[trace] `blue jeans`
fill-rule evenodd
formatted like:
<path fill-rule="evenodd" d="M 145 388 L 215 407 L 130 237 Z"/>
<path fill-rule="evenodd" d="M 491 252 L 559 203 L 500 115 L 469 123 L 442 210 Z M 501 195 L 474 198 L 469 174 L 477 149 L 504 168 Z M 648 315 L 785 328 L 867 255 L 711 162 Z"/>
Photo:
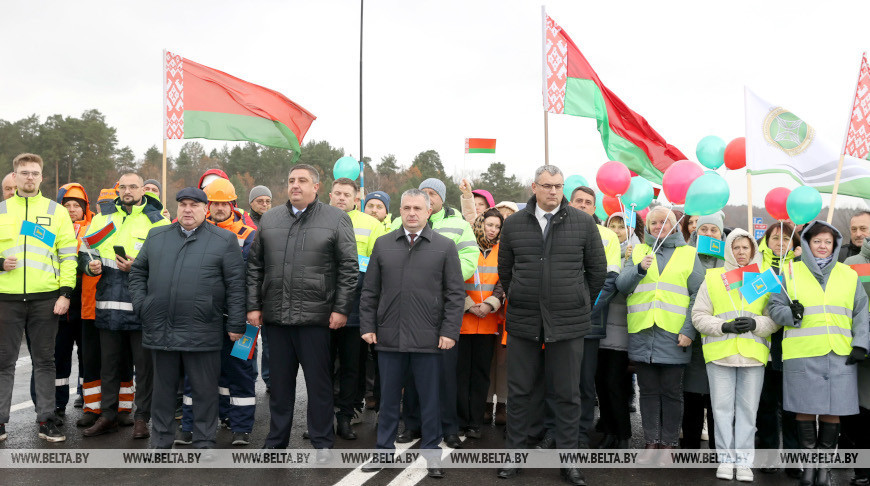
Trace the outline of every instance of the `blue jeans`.
<path fill-rule="evenodd" d="M 715 425 L 715 441 L 717 452 L 731 454 L 729 462 L 736 462 L 733 453 L 734 449 L 753 451 L 756 428 L 756 417 L 764 379 L 764 366 L 742 367 L 721 366 L 711 362 L 706 365 Z M 739 461 L 740 465 L 751 466 L 755 455 L 751 454 Z"/>

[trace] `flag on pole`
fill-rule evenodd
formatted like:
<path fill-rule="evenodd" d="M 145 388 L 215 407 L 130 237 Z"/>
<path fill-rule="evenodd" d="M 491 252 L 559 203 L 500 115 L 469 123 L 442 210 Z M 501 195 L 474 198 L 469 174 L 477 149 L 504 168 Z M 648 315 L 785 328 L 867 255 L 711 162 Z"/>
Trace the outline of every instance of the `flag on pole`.
<path fill-rule="evenodd" d="M 56 239 L 56 235 L 42 226 L 38 224 L 25 220 L 23 220 L 19 235 L 35 238 L 49 247 L 53 248 Z"/>
<path fill-rule="evenodd" d="M 853 103 L 850 122 L 844 145 L 844 154 L 860 159 L 870 160 L 870 66 L 866 51 L 863 56 Z"/>
<path fill-rule="evenodd" d="M 544 27 L 543 92 L 545 112 L 595 118 L 605 151 L 610 159 L 622 162 L 630 169 L 651 182 L 661 183 L 663 173 L 673 162 L 687 158 L 653 129 L 643 117 L 632 110 L 619 98 L 603 84 L 589 63 L 565 31 L 543 11 Z"/>
<path fill-rule="evenodd" d="M 782 107 L 766 101 L 746 87 L 745 91 L 746 129 L 746 147 L 747 171 L 752 174 L 787 174 L 801 184 L 813 187 L 823 193 L 832 193 L 839 162 L 839 154 L 819 138 L 814 129 L 797 115 Z M 870 198 L 870 164 L 863 160 L 847 155 L 844 160 L 838 193 L 863 198 Z"/>
<path fill-rule="evenodd" d="M 865 283 L 870 282 L 870 263 L 866 264 L 854 264 L 849 266 L 857 272 L 860 281 Z"/>
<path fill-rule="evenodd" d="M 109 221 L 108 224 L 98 231 L 89 235 L 82 237 L 82 240 L 88 248 L 95 248 L 107 240 L 116 230 L 116 228 L 113 221 Z"/>
<path fill-rule="evenodd" d="M 753 264 L 751 265 L 739 268 L 723 273 L 721 277 L 725 286 L 727 291 L 738 289 L 743 285 L 744 273 L 749 272 L 759 273 L 758 264 Z"/>
<path fill-rule="evenodd" d="M 303 138 L 316 117 L 306 110 L 278 92 L 240 79 L 225 73 L 191 61 L 171 52 L 164 51 L 164 139 L 178 139 L 201 138 L 216 140 L 250 141 L 269 146 L 287 149 L 293 152 L 293 162 L 299 158 Z"/>
<path fill-rule="evenodd" d="M 470 138 L 465 138 L 465 153 L 488 153 L 495 154 L 496 139 Z"/>

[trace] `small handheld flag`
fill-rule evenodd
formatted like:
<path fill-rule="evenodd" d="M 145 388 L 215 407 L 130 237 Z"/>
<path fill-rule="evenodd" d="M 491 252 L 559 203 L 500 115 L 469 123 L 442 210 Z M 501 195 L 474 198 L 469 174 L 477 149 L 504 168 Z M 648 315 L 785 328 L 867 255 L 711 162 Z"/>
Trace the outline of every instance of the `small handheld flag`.
<path fill-rule="evenodd" d="M 753 303 L 767 293 L 775 293 L 780 292 L 781 286 L 777 277 L 771 268 L 759 275 L 750 276 L 748 273 L 744 275 L 744 281 L 747 283 L 740 288 L 740 292 L 749 304 Z"/>
<path fill-rule="evenodd" d="M 854 264 L 849 267 L 857 272 L 860 281 L 865 283 L 870 282 L 870 263 L 865 264 Z"/>
<path fill-rule="evenodd" d="M 758 264 L 753 264 L 748 266 L 735 269 L 721 275 L 727 291 L 738 289 L 743 285 L 743 274 L 746 272 L 750 272 L 759 273 Z"/>
<path fill-rule="evenodd" d="M 488 153 L 495 154 L 496 139 L 470 138 L 466 138 L 465 143 L 465 153 Z"/>
<path fill-rule="evenodd" d="M 698 238 L 697 251 L 701 254 L 713 256 L 724 261 L 725 257 L 725 243 L 721 240 L 706 236 L 700 235 Z"/>
<path fill-rule="evenodd" d="M 37 239 L 46 245 L 53 248 L 56 239 L 56 235 L 40 225 L 26 220 L 21 223 L 20 235 Z"/>
<path fill-rule="evenodd" d="M 625 223 L 626 227 L 635 228 L 636 226 L 636 217 L 637 213 L 631 208 L 626 208 L 626 212 Z"/>
<path fill-rule="evenodd" d="M 93 234 L 84 236 L 82 240 L 86 243 L 89 248 L 95 248 L 104 242 L 114 233 L 116 229 L 113 221 L 109 221 L 107 225 L 100 230 Z"/>
<path fill-rule="evenodd" d="M 246 332 L 240 339 L 235 342 L 231 352 L 231 356 L 244 360 L 252 359 L 255 348 L 255 344 L 259 333 L 259 328 L 250 324 L 247 324 Z"/>

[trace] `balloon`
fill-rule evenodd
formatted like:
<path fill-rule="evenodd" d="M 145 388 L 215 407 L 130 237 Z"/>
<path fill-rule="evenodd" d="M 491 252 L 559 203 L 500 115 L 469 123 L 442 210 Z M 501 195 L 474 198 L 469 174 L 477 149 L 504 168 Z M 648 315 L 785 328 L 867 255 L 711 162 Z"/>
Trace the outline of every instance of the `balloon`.
<path fill-rule="evenodd" d="M 600 191 L 608 195 L 615 196 L 619 196 L 625 193 L 629 188 L 631 181 L 631 174 L 627 167 L 622 163 L 617 161 L 608 161 L 599 168 L 596 177 L 596 182 Z"/>
<path fill-rule="evenodd" d="M 622 197 L 622 201 L 625 206 L 634 206 L 635 210 L 649 206 L 653 198 L 653 188 L 649 181 L 641 177 L 632 177 L 629 188 Z"/>
<path fill-rule="evenodd" d="M 357 160 L 350 156 L 345 156 L 338 159 L 335 163 L 333 169 L 333 174 L 335 179 L 344 178 L 355 180 L 359 177 L 360 171 L 360 165 Z"/>
<path fill-rule="evenodd" d="M 746 160 L 745 137 L 740 137 L 729 142 L 725 149 L 723 158 L 726 168 L 733 170 L 741 169 L 746 166 Z"/>
<path fill-rule="evenodd" d="M 785 220 L 789 219 L 786 203 L 791 191 L 789 189 L 781 187 L 777 187 L 768 192 L 765 198 L 764 204 L 767 211 L 770 216 L 777 220 Z"/>
<path fill-rule="evenodd" d="M 603 198 L 604 200 L 604 195 L 601 191 L 596 191 L 596 206 L 595 215 L 603 221 L 609 216 L 604 207 Z"/>
<path fill-rule="evenodd" d="M 693 181 L 703 175 L 703 171 L 699 165 L 687 160 L 680 160 L 672 164 L 664 173 L 662 181 L 663 190 L 667 199 L 674 204 L 681 204 L 685 203 L 686 197 L 686 193 Z"/>
<path fill-rule="evenodd" d="M 691 185 L 686 195 L 685 208 L 686 215 L 709 215 L 721 210 L 728 202 L 730 195 L 730 189 L 726 181 L 719 174 L 705 174 L 697 178 Z"/>
<path fill-rule="evenodd" d="M 725 141 L 716 136 L 711 135 L 705 137 L 697 144 L 696 151 L 696 155 L 700 163 L 706 167 L 714 170 L 721 166 L 724 162 L 724 154 L 726 146 Z"/>
<path fill-rule="evenodd" d="M 645 222 L 650 209 L 648 208 L 646 208 L 642 210 L 637 212 L 638 216 L 640 216 Z"/>
<path fill-rule="evenodd" d="M 602 206 L 608 216 L 614 213 L 622 211 L 622 207 L 620 204 L 619 200 L 615 197 L 607 195 L 603 197 Z"/>
<path fill-rule="evenodd" d="M 629 170 L 629 174 L 630 172 L 631 177 L 635 177 L 639 175 L 640 174 L 638 174 L 632 170 Z"/>
<path fill-rule="evenodd" d="M 577 187 L 584 186 L 589 186 L 588 182 L 583 176 L 577 175 L 572 175 L 567 178 L 564 183 L 563 191 L 566 197 L 570 199 L 572 196 L 572 194 Z"/>
<path fill-rule="evenodd" d="M 788 215 L 795 225 L 800 225 L 808 223 L 817 217 L 822 208 L 822 200 L 820 194 L 815 188 L 807 186 L 802 186 L 793 190 L 788 196 L 786 206 Z"/>

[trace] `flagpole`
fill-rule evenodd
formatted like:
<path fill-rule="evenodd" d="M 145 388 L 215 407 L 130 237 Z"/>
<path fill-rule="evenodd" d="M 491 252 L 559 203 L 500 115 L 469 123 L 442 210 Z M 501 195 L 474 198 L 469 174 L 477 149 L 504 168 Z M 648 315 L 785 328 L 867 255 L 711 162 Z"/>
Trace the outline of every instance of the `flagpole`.
<path fill-rule="evenodd" d="M 546 36 L 547 22 L 546 6 L 542 4 L 542 73 L 543 77 L 542 90 L 544 110 L 544 137 L 545 165 L 549 165 L 549 148 L 548 125 L 548 109 L 546 64 L 547 62 L 546 56 L 547 56 Z"/>
<path fill-rule="evenodd" d="M 831 195 L 831 200 L 827 217 L 827 223 L 831 224 L 833 216 L 834 209 L 838 192 L 838 188 L 840 181 L 843 166 L 844 162 L 845 155 L 842 150 L 839 159 L 838 167 L 833 188 Z"/>
<path fill-rule="evenodd" d="M 747 196 L 748 218 L 748 224 L 747 228 L 749 233 L 754 236 L 753 215 L 752 189 L 751 180 L 751 173 L 747 170 L 746 174 L 747 184 Z"/>
<path fill-rule="evenodd" d="M 548 113 L 545 109 L 544 114 L 544 124 L 545 146 L 545 165 L 549 165 L 549 158 L 548 125 Z"/>
<path fill-rule="evenodd" d="M 363 14 L 364 0 L 360 0 L 360 46 L 359 93 L 359 106 L 360 152 L 360 157 L 359 161 L 360 165 L 360 192 L 363 198 L 365 197 L 364 180 L 364 166 L 365 168 L 363 152 Z"/>
<path fill-rule="evenodd" d="M 163 141 L 162 162 L 162 188 L 161 193 L 164 208 L 166 208 L 167 194 L 169 187 L 167 183 L 167 108 L 166 103 L 167 99 L 166 74 L 166 55 L 167 51 L 164 48 L 162 56 L 162 63 L 163 67 L 162 78 L 163 88 L 162 92 L 163 114 L 163 133 L 162 137 Z"/>
<path fill-rule="evenodd" d="M 866 52 L 862 55 L 862 60 L 859 64 L 859 71 L 856 80 L 855 87 L 851 93 L 852 98 L 851 100 L 848 120 L 840 153 L 838 168 L 831 196 L 831 201 L 827 218 L 827 222 L 829 225 L 832 221 L 834 209 L 843 167 L 849 130 L 851 126 L 852 113 L 854 112 L 856 99 L 855 97 L 861 77 L 861 69 L 863 66 L 863 62 L 866 57 Z"/>
<path fill-rule="evenodd" d="M 168 190 L 167 179 L 167 141 L 164 134 L 163 142 L 162 165 L 162 191 L 163 205 L 165 209 L 167 202 L 167 194 Z"/>

